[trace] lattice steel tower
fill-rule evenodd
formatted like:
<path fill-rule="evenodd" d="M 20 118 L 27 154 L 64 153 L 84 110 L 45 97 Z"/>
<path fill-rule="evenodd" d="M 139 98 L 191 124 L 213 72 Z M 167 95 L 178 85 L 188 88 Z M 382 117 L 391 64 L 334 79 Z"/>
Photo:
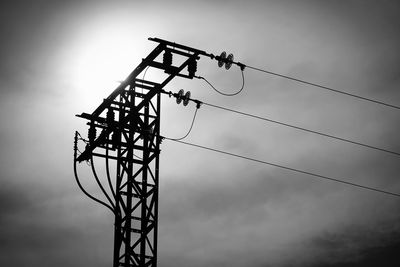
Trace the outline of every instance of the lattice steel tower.
<path fill-rule="evenodd" d="M 194 79 L 197 68 L 197 61 L 201 55 L 217 59 L 220 67 L 225 63 L 227 68 L 233 63 L 233 56 L 228 58 L 224 52 L 218 57 L 197 49 L 155 38 L 148 39 L 157 42 L 157 46 L 133 71 L 91 114 L 83 113 L 77 116 L 88 120 L 88 138 L 83 138 L 77 131 L 75 135 L 74 154 L 74 171 L 76 180 L 80 188 L 88 197 L 109 208 L 113 213 L 115 217 L 113 266 L 129 267 L 134 266 L 157 266 L 157 241 L 160 144 L 162 140 L 160 133 L 160 101 L 162 93 L 166 93 L 163 88 L 175 77 Z M 106 200 L 102 200 L 92 195 L 82 186 L 77 171 L 77 163 L 87 161 L 91 167 L 94 177 Z M 105 162 L 105 169 L 108 187 L 104 187 L 104 182 L 96 173 L 94 158 L 103 158 Z M 153 82 L 143 78 L 147 68 L 154 68 L 162 71 L 164 77 L 161 82 Z M 182 101 L 187 104 L 189 100 L 196 101 L 199 108 L 200 102 L 190 99 L 190 95 L 174 94 L 168 93 L 176 97 L 178 103 Z M 80 154 L 78 146 L 78 141 L 85 142 L 85 150 Z M 174 56 L 180 58 L 181 63 L 175 66 L 172 61 Z M 115 178 L 111 178 L 111 174 L 115 174 Z"/>

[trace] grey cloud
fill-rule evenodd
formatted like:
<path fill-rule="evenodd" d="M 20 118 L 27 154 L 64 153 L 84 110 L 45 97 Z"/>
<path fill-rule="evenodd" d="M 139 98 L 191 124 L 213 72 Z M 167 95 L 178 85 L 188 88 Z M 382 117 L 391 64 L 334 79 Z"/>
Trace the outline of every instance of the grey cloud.
<path fill-rule="evenodd" d="M 67 78 L 59 75 L 57 62 L 59 49 L 69 51 L 76 30 L 102 16 L 110 18 L 116 14 L 126 23 L 143 31 L 210 51 L 232 51 L 240 61 L 341 89 L 398 103 L 398 26 L 398 4 L 394 1 L 384 1 L 378 4 L 372 1 L 305 1 L 291 2 L 249 1 L 245 6 L 235 1 L 228 5 L 190 4 L 190 13 L 179 1 L 168 7 L 161 3 L 143 4 L 140 9 L 131 4 L 114 9 L 114 5 L 70 2 L 40 1 L 34 4 L 22 2 L 1 9 L 3 23 L 0 30 L 10 37 L 0 44 L 3 58 L 0 64 L 1 91 L 13 92 L 2 99 L 1 154 L 0 223 L 0 265 L 41 266 L 111 266 L 113 217 L 85 197 L 74 184 L 71 168 L 73 129 L 83 125 L 72 117 L 83 110 L 76 103 L 86 88 L 65 88 Z M 392 258 L 399 245 L 399 203 L 394 198 L 242 160 L 166 142 L 161 157 L 160 229 L 159 266 L 355 266 Z M 256 158 L 396 192 L 400 192 L 398 157 L 384 154 L 272 125 L 260 123 L 204 107 L 200 109 L 193 131 L 187 140 Z M 245 69 L 246 89 L 236 98 L 224 98 L 213 92 L 203 84 L 191 81 L 186 85 L 199 99 L 340 136 L 399 151 L 400 147 L 397 136 L 398 113 L 320 91 Z M 234 91 L 241 83 L 239 70 L 227 71 L 217 68 L 214 61 L 199 67 L 199 74 L 209 78 L 220 90 Z M 165 120 L 165 132 L 172 132 L 171 127 L 186 129 L 186 121 L 173 117 Z M 136 39 L 132 49 L 142 45 L 150 50 L 153 46 L 145 41 Z M 132 14 L 138 9 L 146 19 L 142 21 Z M 70 58 L 76 55 L 71 52 L 65 54 Z M 166 12 L 170 19 L 162 20 Z"/>
<path fill-rule="evenodd" d="M 317 248 L 322 251 L 322 257 L 313 265 L 318 266 L 324 265 L 329 266 L 376 266 L 381 265 L 390 266 L 394 266 L 399 263 L 395 252 L 400 247 L 399 238 L 399 224 L 393 221 L 377 225 L 365 227 L 358 225 L 352 225 L 348 226 L 343 229 L 338 229 L 337 232 L 325 232 L 311 240 L 309 245 Z"/>
<path fill-rule="evenodd" d="M 104 224 L 95 224 L 96 219 L 99 215 L 93 214 L 93 204 L 83 201 L 78 208 L 73 197 L 66 197 L 65 192 L 56 196 L 52 190 L 41 188 L 37 185 L 31 185 L 27 184 L 17 187 L 10 184 L 3 185 L 0 194 L 1 205 L 0 232 L 0 265 L 7 265 L 11 262 L 18 266 L 73 266 L 77 264 L 81 266 L 90 265 L 108 266 L 107 262 L 111 262 L 111 256 L 107 257 L 110 248 L 106 246 L 92 247 L 96 243 L 100 244 L 106 239 L 112 240 L 110 235 L 111 231 L 104 233 Z M 87 204 L 91 206 L 83 206 Z"/>

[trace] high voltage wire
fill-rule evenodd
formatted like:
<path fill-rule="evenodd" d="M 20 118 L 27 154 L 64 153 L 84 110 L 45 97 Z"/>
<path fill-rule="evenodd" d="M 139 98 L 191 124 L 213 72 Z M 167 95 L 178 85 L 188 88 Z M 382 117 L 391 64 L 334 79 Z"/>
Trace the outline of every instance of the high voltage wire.
<path fill-rule="evenodd" d="M 290 80 L 319 88 L 337 93 L 349 96 L 366 101 L 385 106 L 393 108 L 400 110 L 400 107 L 395 105 L 390 104 L 380 101 L 365 97 L 350 93 L 336 89 L 318 84 L 310 82 L 300 79 L 280 74 L 252 66 L 248 66 L 246 65 L 247 68 L 262 72 L 268 74 L 276 76 Z"/>
<path fill-rule="evenodd" d="M 298 173 L 304 174 L 322 179 L 329 180 L 335 182 L 340 183 L 351 186 L 360 188 L 366 190 L 373 191 L 393 196 L 400 197 L 400 194 L 391 192 L 368 186 L 356 183 L 346 181 L 346 180 L 334 178 L 327 176 L 314 173 L 290 167 L 253 158 L 217 149 L 196 144 L 178 140 L 169 139 L 164 137 L 165 139 L 169 140 L 190 146 L 195 147 L 214 152 L 222 154 L 255 162 L 287 170 Z"/>
<path fill-rule="evenodd" d="M 265 121 L 288 127 L 299 130 L 311 133 L 330 138 L 360 146 L 392 154 L 400 157 L 400 153 L 386 149 L 358 142 L 343 138 L 328 134 L 293 125 L 275 120 L 274 120 L 259 116 L 232 109 L 216 105 L 209 103 L 203 102 L 204 105 L 231 112 L 245 116 Z"/>
<path fill-rule="evenodd" d="M 245 82 L 244 73 L 242 69 L 241 71 L 242 81 L 242 85 L 240 89 L 236 92 L 232 93 L 226 93 L 219 90 L 214 86 L 205 78 L 201 76 L 199 76 L 196 78 L 202 79 L 213 89 L 218 93 L 225 96 L 235 96 L 242 92 L 243 88 L 244 89 Z"/>
<path fill-rule="evenodd" d="M 189 129 L 185 135 L 179 138 L 167 138 L 174 141 L 180 141 L 184 139 L 189 135 L 192 130 L 196 117 L 198 109 L 197 107 L 194 113 L 192 121 Z"/>
<path fill-rule="evenodd" d="M 275 120 L 248 113 L 217 105 L 209 103 L 191 99 L 191 100 L 204 105 L 223 110 L 235 113 L 241 115 L 264 121 L 277 124 L 283 126 L 291 128 L 302 131 L 307 132 L 337 140 L 355 145 L 361 146 L 367 148 L 383 152 L 398 156 L 400 156 L 400 152 L 398 152 L 362 143 L 348 139 L 324 133 L 319 131 L 313 130 L 298 126 L 293 125 Z M 197 108 L 193 117 L 192 122 L 190 128 L 188 132 L 184 137 L 180 138 L 169 138 L 176 140 L 182 140 L 188 136 L 192 129 L 196 118 Z"/>

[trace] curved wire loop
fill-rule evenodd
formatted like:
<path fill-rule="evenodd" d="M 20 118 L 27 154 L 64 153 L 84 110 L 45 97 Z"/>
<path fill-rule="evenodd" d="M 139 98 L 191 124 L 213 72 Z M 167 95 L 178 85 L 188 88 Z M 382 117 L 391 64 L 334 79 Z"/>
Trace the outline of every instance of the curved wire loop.
<path fill-rule="evenodd" d="M 236 92 L 232 93 L 226 93 L 219 90 L 214 86 L 205 78 L 201 76 L 197 77 L 201 79 L 202 79 L 213 89 L 218 93 L 225 96 L 235 96 L 242 92 L 243 88 L 244 90 L 245 80 L 244 76 L 244 72 L 241 68 L 242 81 L 242 85 L 240 89 Z"/>
<path fill-rule="evenodd" d="M 185 139 L 190 133 L 191 132 L 196 118 L 197 112 L 199 108 L 200 107 L 196 107 L 196 109 L 194 113 L 193 119 L 192 120 L 191 125 L 188 131 L 183 137 L 177 138 L 167 138 L 175 141 L 179 141 Z"/>
<path fill-rule="evenodd" d="M 75 179 L 78 185 L 78 186 L 85 195 L 96 202 L 106 207 L 111 210 L 112 213 L 115 214 L 115 210 L 111 206 L 97 198 L 93 196 L 85 190 L 80 181 L 79 178 L 77 171 L 77 139 L 78 133 L 77 131 L 75 135 L 74 156 L 74 173 Z"/>
<path fill-rule="evenodd" d="M 143 74 L 142 79 L 144 82 L 145 78 L 145 77 L 150 66 L 146 67 L 146 68 Z M 143 88 L 141 88 L 141 91 L 143 95 Z M 143 86 L 143 81 L 142 84 Z"/>
<path fill-rule="evenodd" d="M 113 202 L 104 188 L 101 183 L 96 172 L 94 164 L 93 156 L 92 155 L 90 159 L 91 167 L 92 171 L 96 181 L 100 188 L 103 193 L 109 202 L 114 211 L 115 211 L 115 204 L 114 206 Z"/>

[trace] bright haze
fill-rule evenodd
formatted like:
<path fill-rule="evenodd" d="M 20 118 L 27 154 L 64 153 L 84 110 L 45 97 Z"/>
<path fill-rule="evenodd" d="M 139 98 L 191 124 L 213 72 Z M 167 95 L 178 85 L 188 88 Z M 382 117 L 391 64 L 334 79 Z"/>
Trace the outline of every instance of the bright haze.
<path fill-rule="evenodd" d="M 2 1 L 0 5 L 1 52 L 0 69 L 0 171 L 0 266 L 86 266 L 112 266 L 113 217 L 108 210 L 87 198 L 75 184 L 72 167 L 74 130 L 87 134 L 86 122 L 74 116 L 83 112 L 91 113 L 157 44 L 147 38 L 157 37 L 217 54 L 223 51 L 234 54 L 236 60 L 248 65 L 313 82 L 354 94 L 400 106 L 400 21 L 399 1 L 93 1 Z M 161 145 L 158 266 L 257 266 L 399 266 L 400 232 L 400 197 L 389 195 L 338 183 L 165 140 Z M 199 109 L 192 131 L 184 141 L 399 194 L 400 156 L 250 118 L 204 105 Z M 202 80 L 177 78 L 164 89 L 169 91 L 190 90 L 195 99 L 400 153 L 399 129 L 400 110 L 316 88 L 246 68 L 244 90 L 235 97 L 223 97 Z M 163 95 L 161 117 L 161 134 L 173 138 L 185 135 L 192 120 L 196 105 L 178 106 L 173 99 Z M 240 88 L 242 81 L 239 68 L 234 65 L 229 71 L 218 67 L 217 62 L 204 57 L 199 60 L 197 73 L 225 93 L 233 93 Z M 94 194 L 101 195 L 88 174 L 83 182 Z M 89 167 L 83 162 L 79 167 L 83 170 Z"/>

